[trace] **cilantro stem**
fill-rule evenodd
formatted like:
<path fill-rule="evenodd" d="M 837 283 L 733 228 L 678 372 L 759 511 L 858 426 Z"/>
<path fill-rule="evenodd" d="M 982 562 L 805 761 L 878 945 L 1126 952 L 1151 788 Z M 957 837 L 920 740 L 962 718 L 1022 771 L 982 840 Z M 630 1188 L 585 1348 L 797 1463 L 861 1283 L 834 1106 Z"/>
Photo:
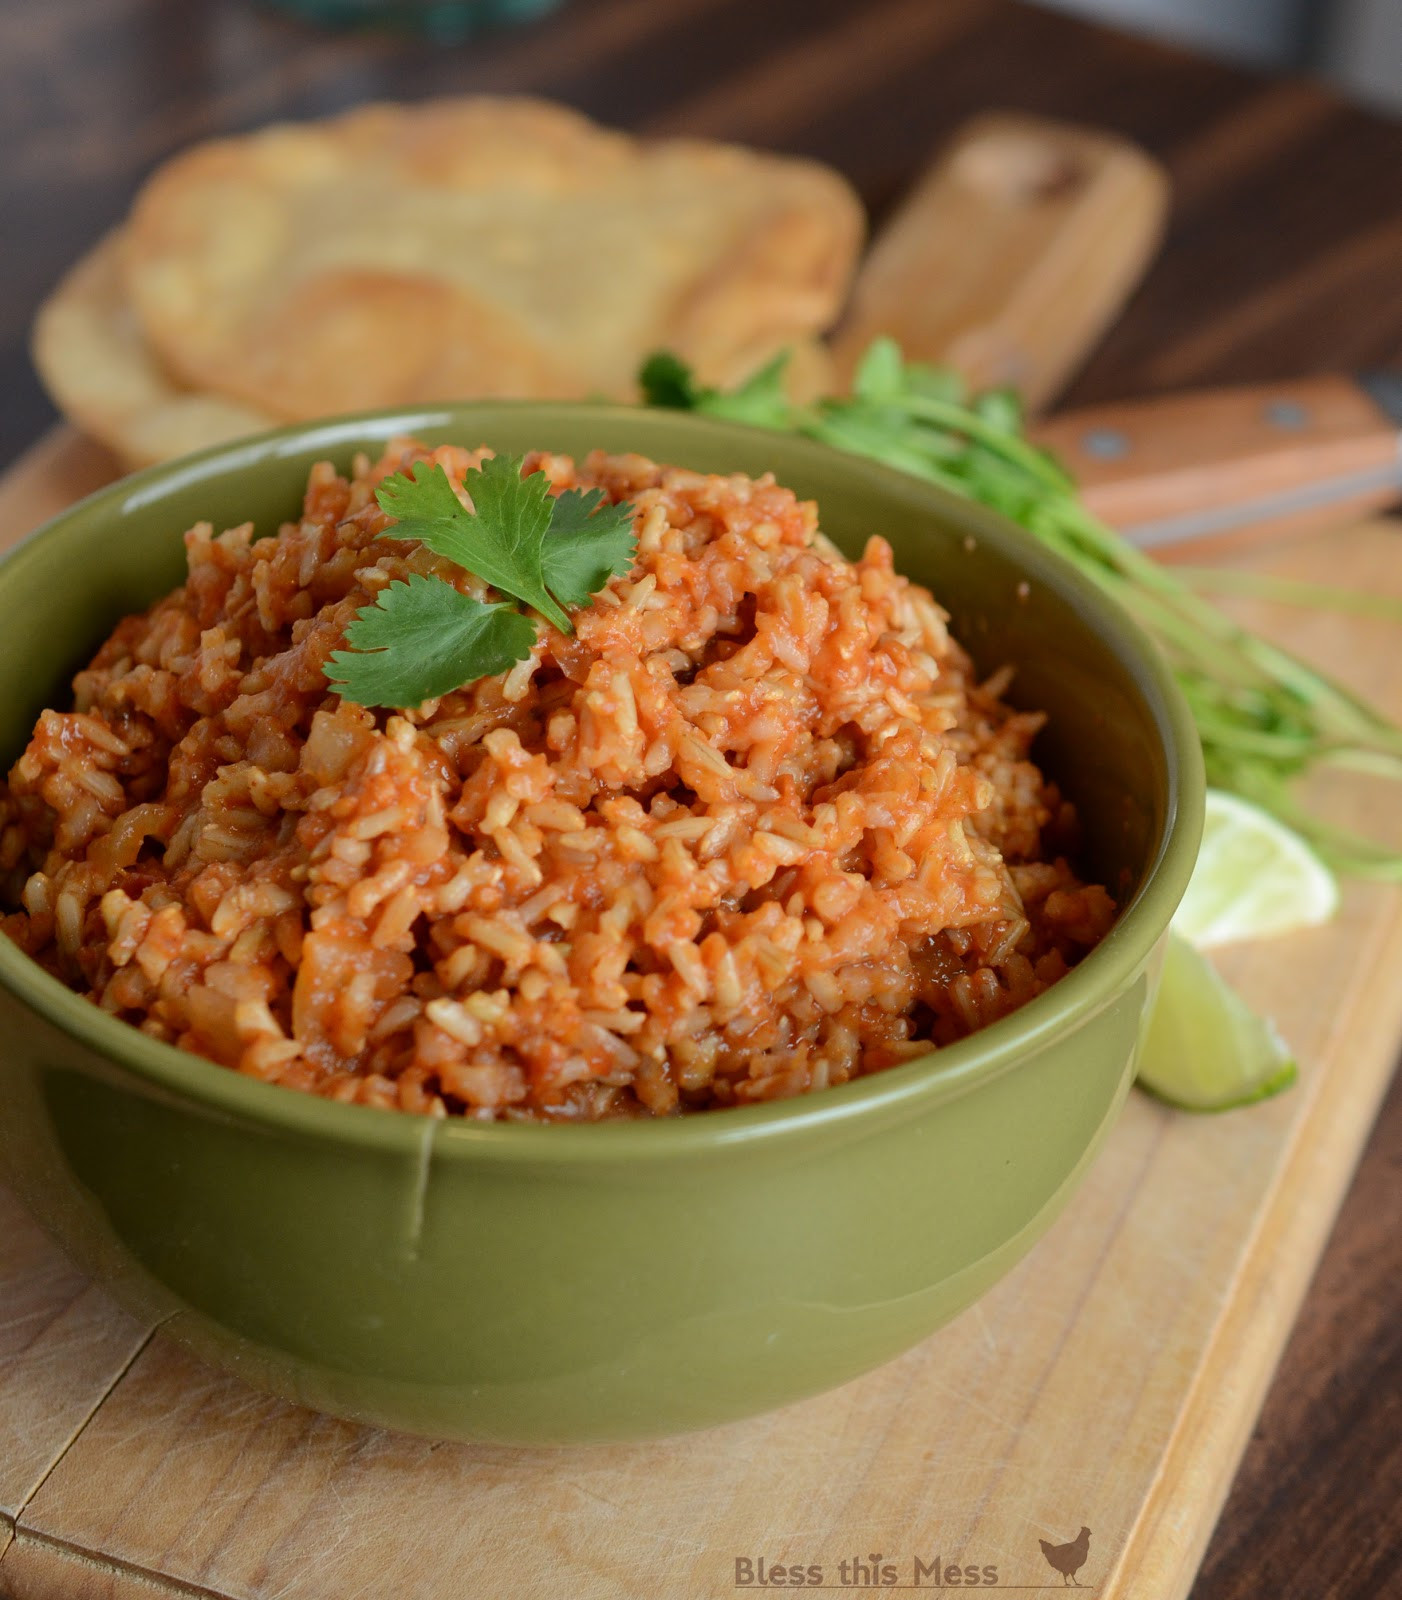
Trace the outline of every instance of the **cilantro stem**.
<path fill-rule="evenodd" d="M 1402 596 L 1376 595 L 1362 591 L 1298 581 L 1272 575 L 1235 570 L 1181 565 L 1174 568 L 1179 578 L 1196 590 L 1255 599 L 1309 609 L 1325 609 L 1388 621 L 1402 623 Z"/>

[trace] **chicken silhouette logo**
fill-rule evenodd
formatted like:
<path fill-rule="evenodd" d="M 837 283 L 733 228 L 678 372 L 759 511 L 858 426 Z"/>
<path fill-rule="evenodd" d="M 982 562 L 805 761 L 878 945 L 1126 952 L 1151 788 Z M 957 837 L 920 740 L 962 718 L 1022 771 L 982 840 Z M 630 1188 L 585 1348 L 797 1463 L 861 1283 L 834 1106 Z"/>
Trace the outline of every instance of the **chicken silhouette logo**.
<path fill-rule="evenodd" d="M 1062 1575 L 1064 1585 L 1081 1586 L 1075 1575 L 1087 1560 L 1091 1530 L 1083 1525 L 1077 1537 L 1073 1542 L 1057 1545 L 1044 1540 L 1039 1540 L 1042 1551 L 1049 1565 Z"/>

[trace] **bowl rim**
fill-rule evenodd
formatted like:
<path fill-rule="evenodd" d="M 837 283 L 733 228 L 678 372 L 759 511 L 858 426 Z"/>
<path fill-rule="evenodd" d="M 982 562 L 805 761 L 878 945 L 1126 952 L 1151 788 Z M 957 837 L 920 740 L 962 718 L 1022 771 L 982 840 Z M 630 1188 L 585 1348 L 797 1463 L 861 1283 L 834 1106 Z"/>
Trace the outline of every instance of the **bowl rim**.
<path fill-rule="evenodd" d="M 790 1098 L 666 1119 L 573 1124 L 480 1122 L 341 1103 L 267 1083 L 152 1038 L 97 1008 L 0 935 L 0 985 L 47 1022 L 153 1089 L 213 1115 L 261 1124 L 272 1131 L 420 1157 L 428 1137 L 438 1158 L 573 1165 L 670 1160 L 822 1130 L 856 1133 L 955 1096 L 1012 1069 L 1101 1010 L 1131 981 L 1164 933 L 1196 860 L 1206 786 L 1200 742 L 1188 707 L 1161 653 L 1125 611 L 1068 562 L 1000 515 L 928 481 L 804 438 L 695 414 L 593 402 L 482 401 L 376 409 L 296 424 L 216 446 L 126 476 L 73 504 L 26 536 L 0 563 L 0 586 L 42 545 L 106 515 L 138 512 L 181 490 L 265 463 L 430 429 L 468 427 L 508 412 L 568 423 L 587 416 L 656 426 L 660 421 L 721 443 L 728 437 L 751 445 L 761 435 L 783 460 L 776 475 L 805 460 L 841 468 L 878 498 L 901 500 L 1011 551 L 1030 578 L 1054 589 L 1114 653 L 1141 695 L 1163 747 L 1167 774 L 1164 825 L 1154 854 L 1134 895 L 1101 943 L 1052 988 L 966 1039 L 846 1084 Z"/>

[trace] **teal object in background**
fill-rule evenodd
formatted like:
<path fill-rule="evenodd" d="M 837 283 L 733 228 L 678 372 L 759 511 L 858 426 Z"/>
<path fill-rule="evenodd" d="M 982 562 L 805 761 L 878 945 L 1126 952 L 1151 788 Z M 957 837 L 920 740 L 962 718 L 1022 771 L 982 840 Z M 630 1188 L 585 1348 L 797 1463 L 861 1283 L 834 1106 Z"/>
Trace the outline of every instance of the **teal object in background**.
<path fill-rule="evenodd" d="M 663 1434 L 749 1415 L 834 1386 L 902 1352 L 970 1304 L 1024 1255 L 1061 1209 L 1107 1133 L 1127 1091 L 1168 925 L 1196 858 L 1204 792 L 1199 744 L 1186 707 L 1151 645 L 1109 600 L 1018 528 L 928 484 L 806 441 L 696 417 L 611 407 L 495 403 L 381 413 L 295 427 L 165 465 L 118 483 L 62 515 L 0 566 L 0 764 L 17 756 L 41 707 L 66 700 L 66 681 L 118 618 L 181 581 L 184 529 L 199 518 L 271 532 L 297 509 L 308 467 L 406 434 L 506 449 L 631 450 L 707 471 L 765 472 L 819 501 L 824 529 L 851 554 L 874 532 L 892 541 L 898 570 L 933 588 L 983 670 L 1017 664 L 1012 700 L 1051 714 L 1038 754 L 1082 811 L 1088 872 L 1109 884 L 1125 908 L 1107 939 L 1053 990 L 973 1038 L 880 1074 L 796 1100 L 656 1122 L 572 1126 L 467 1124 L 338 1104 L 263 1084 L 153 1041 L 72 993 L 0 937 L 0 1171 L 81 1265 L 168 1336 L 260 1387 L 341 1415 L 441 1437 L 521 1442 L 606 1440 Z"/>
<path fill-rule="evenodd" d="M 376 28 L 418 33 L 440 42 L 457 42 L 487 29 L 534 20 L 556 9 L 562 0 L 261 0 L 265 6 L 287 12 L 312 22 L 339 28 Z"/>

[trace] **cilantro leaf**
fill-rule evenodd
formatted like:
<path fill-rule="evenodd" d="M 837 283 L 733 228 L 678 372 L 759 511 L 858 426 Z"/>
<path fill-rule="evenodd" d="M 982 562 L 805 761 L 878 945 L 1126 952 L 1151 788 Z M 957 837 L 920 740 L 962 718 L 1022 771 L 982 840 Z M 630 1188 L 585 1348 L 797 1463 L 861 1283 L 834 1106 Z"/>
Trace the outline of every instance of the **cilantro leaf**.
<path fill-rule="evenodd" d="M 533 622 L 508 603 L 487 604 L 464 595 L 440 578 L 413 574 L 380 592 L 374 605 L 362 608 L 345 632 L 352 649 L 333 652 L 324 672 L 344 699 L 366 706 L 410 707 L 450 692 L 478 678 L 502 672 L 531 653 L 538 632 Z"/>
<path fill-rule="evenodd" d="M 437 554 L 461 566 L 501 592 L 530 605 L 564 633 L 573 629 L 562 607 L 583 605 L 616 574 L 627 572 L 636 547 L 631 528 L 632 506 L 625 504 L 600 509 L 602 491 L 568 491 L 554 498 L 543 472 L 521 477 L 522 458 L 490 457 L 468 479 L 475 510 L 463 508 L 442 466 L 418 464 L 412 474 L 399 473 L 382 484 L 377 497 L 380 508 L 398 520 L 382 537 L 417 539 Z"/>
<path fill-rule="evenodd" d="M 474 512 L 461 505 L 441 465 L 418 463 L 412 474 L 399 473 L 383 482 L 376 497 L 381 509 L 396 518 L 396 526 L 384 531 L 384 537 L 419 540 L 431 550 L 462 567 L 496 589 L 532 607 L 563 632 L 571 632 L 570 621 L 546 589 L 542 566 L 542 542 L 552 517 L 548 480 L 540 472 L 521 478 L 522 458 L 488 457 L 478 471 L 470 474 Z"/>
<path fill-rule="evenodd" d="M 881 402 L 899 401 L 906 383 L 906 367 L 900 346 L 893 338 L 882 336 L 872 342 L 858 363 L 850 382 L 854 399 Z"/>
<path fill-rule="evenodd" d="M 705 390 L 702 408 L 711 415 L 758 426 L 780 429 L 790 426 L 795 415 L 795 407 L 789 399 L 785 387 L 785 375 L 791 352 L 786 348 L 732 391 Z"/>
<path fill-rule="evenodd" d="M 784 377 L 791 354 L 786 348 L 734 389 L 727 391 L 698 385 L 690 367 L 671 351 L 657 351 L 646 360 L 637 377 L 644 403 L 655 407 L 698 411 L 718 417 L 776 429 L 795 428 L 800 413 L 787 396 Z"/>
<path fill-rule="evenodd" d="M 566 606 L 581 606 L 606 585 L 610 577 L 628 572 L 637 547 L 632 522 L 634 508 L 628 502 L 600 507 L 603 491 L 595 489 L 587 491 L 566 490 L 554 499 L 548 534 L 543 545 L 544 578 L 551 592 Z"/>
<path fill-rule="evenodd" d="M 690 367 L 672 352 L 664 350 L 649 355 L 640 371 L 638 379 L 644 404 L 657 407 L 687 410 L 696 409 L 701 392 L 696 385 Z"/>

